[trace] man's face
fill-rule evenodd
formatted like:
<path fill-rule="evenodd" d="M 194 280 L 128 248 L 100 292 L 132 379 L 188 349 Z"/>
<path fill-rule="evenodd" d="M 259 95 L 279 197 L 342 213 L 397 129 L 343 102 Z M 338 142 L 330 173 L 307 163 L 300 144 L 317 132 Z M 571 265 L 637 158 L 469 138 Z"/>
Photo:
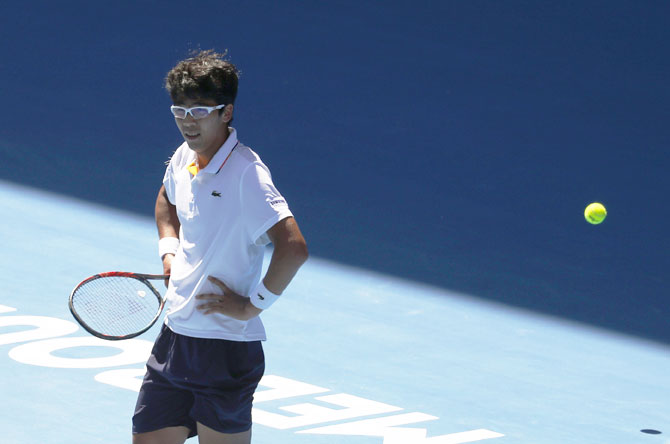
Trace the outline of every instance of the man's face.
<path fill-rule="evenodd" d="M 179 130 L 190 148 L 197 153 L 199 162 L 203 168 L 203 163 L 208 163 L 227 138 L 228 134 L 228 123 L 232 117 L 233 105 L 228 104 L 221 114 L 218 110 L 214 110 L 207 116 L 196 120 L 191 114 L 187 114 L 185 118 L 182 119 L 175 117 L 175 121 Z M 198 106 L 206 106 L 210 107 L 220 105 L 211 99 L 196 99 L 185 98 L 175 101 L 175 105 L 186 108 L 190 108 Z"/>

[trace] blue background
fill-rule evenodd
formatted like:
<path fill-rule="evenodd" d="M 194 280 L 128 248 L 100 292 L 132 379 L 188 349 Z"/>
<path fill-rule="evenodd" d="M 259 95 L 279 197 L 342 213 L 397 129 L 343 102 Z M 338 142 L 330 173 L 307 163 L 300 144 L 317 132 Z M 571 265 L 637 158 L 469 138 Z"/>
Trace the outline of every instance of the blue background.
<path fill-rule="evenodd" d="M 243 72 L 234 120 L 242 141 L 254 148 L 270 167 L 278 187 L 288 199 L 308 241 L 312 255 L 405 277 L 485 298 L 669 343 L 667 274 L 670 245 L 666 231 L 670 131 L 668 127 L 670 30 L 667 24 L 670 3 L 663 1 L 504 1 L 430 1 L 301 2 L 241 1 L 193 2 L 16 2 L 2 6 L 0 21 L 1 91 L 0 178 L 150 215 L 166 160 L 181 141 L 168 110 L 170 102 L 161 85 L 165 73 L 194 48 L 225 50 Z M 594 200 L 608 206 L 609 218 L 600 226 L 589 226 L 582 217 L 583 208 Z"/>

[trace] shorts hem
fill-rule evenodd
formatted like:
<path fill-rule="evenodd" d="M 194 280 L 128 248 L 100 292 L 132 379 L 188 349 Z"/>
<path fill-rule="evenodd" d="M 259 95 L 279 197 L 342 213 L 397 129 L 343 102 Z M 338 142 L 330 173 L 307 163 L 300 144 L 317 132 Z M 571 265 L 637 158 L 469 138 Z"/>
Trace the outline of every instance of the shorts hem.
<path fill-rule="evenodd" d="M 234 434 L 246 432 L 252 428 L 253 424 L 249 424 L 247 425 L 234 428 L 232 427 L 225 430 L 220 429 L 219 425 L 213 426 L 202 421 L 196 420 L 196 424 L 201 424 L 219 433 L 228 434 Z"/>
<path fill-rule="evenodd" d="M 137 435 L 139 434 L 155 432 L 166 428 L 177 427 L 186 427 L 189 431 L 188 438 L 191 438 L 197 436 L 197 430 L 195 430 L 188 425 L 184 424 L 172 424 L 170 425 L 159 426 L 154 428 L 153 427 L 149 430 L 137 430 L 135 426 L 132 429 L 132 435 Z"/>

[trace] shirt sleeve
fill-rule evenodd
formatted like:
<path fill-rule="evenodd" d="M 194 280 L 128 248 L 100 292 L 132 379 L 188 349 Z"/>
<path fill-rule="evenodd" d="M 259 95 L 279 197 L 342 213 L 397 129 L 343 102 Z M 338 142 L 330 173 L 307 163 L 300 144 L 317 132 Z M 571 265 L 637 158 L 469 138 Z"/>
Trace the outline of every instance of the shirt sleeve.
<path fill-rule="evenodd" d="M 172 164 L 169 164 L 165 170 L 165 176 L 163 176 L 163 184 L 165 187 L 165 194 L 167 194 L 168 199 L 173 206 L 175 204 L 174 193 L 174 178 L 172 175 Z"/>
<path fill-rule="evenodd" d="M 286 201 L 273 184 L 270 173 L 266 166 L 259 162 L 254 162 L 244 172 L 240 186 L 240 194 L 242 211 L 248 235 L 253 243 L 260 245 L 267 245 L 271 241 L 266 234 L 267 230 L 284 218 L 293 216 Z"/>
<path fill-rule="evenodd" d="M 173 171 L 173 163 L 169 162 L 167 166 L 163 180 L 163 185 L 164 185 L 169 202 L 173 205 L 176 205 L 175 192 L 175 183 Z"/>

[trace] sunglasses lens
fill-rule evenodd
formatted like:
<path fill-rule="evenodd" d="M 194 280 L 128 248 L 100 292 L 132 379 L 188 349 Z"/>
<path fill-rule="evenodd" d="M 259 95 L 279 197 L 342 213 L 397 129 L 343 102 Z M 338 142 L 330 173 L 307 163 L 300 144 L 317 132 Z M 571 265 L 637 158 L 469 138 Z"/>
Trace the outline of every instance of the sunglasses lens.
<path fill-rule="evenodd" d="M 171 106 L 171 110 L 174 116 L 181 119 L 185 118 L 186 114 L 186 110 L 184 108 L 178 107 L 173 106 L 172 108 Z"/>
<path fill-rule="evenodd" d="M 196 107 L 191 109 L 191 113 L 195 119 L 201 119 L 208 116 L 210 112 L 208 108 L 202 107 Z"/>

